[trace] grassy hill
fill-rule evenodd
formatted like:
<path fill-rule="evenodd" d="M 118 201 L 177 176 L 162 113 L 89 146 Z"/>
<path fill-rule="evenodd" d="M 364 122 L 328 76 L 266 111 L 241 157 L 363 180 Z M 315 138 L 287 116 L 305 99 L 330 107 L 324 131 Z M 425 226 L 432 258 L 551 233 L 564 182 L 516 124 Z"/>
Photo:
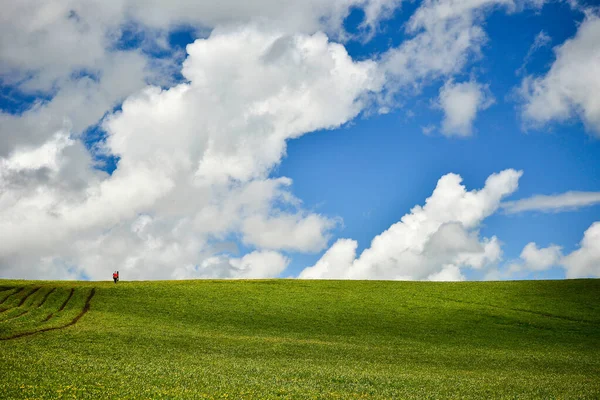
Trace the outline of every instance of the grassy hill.
<path fill-rule="evenodd" d="M 600 280 L 438 283 L 410 282 L 269 280 L 244 281 L 103 282 L 0 281 L 0 398 L 447 398 L 600 398 Z"/>

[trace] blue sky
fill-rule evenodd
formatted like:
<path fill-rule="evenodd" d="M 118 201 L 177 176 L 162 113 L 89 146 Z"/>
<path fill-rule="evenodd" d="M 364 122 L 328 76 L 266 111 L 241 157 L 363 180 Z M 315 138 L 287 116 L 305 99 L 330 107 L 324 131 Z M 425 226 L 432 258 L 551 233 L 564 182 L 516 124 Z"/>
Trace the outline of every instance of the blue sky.
<path fill-rule="evenodd" d="M 0 231 L 12 240 L 0 249 L 0 277 L 99 279 L 118 268 L 134 279 L 162 279 L 206 277 L 298 277 L 386 279 L 555 279 L 600 276 L 593 225 L 600 217 L 600 96 L 592 68 L 600 69 L 600 38 L 591 46 L 582 38 L 600 32 L 593 2 L 516 2 L 511 6 L 476 4 L 458 18 L 440 21 L 428 14 L 425 25 L 461 31 L 479 27 L 485 34 L 453 59 L 442 60 L 453 68 L 409 65 L 399 76 L 388 57 L 424 31 L 406 31 L 416 15 L 433 10 L 447 1 L 403 3 L 388 0 L 389 11 L 377 14 L 372 37 L 361 26 L 371 2 L 358 0 L 355 7 L 339 11 L 332 0 L 332 9 L 313 16 L 296 2 L 298 18 L 287 17 L 283 11 L 258 9 L 223 22 L 220 15 L 196 18 L 167 7 L 162 21 L 142 13 L 117 17 L 109 15 L 81 38 L 90 50 L 73 45 L 62 36 L 66 19 L 44 26 L 50 39 L 79 54 L 62 57 L 46 49 L 37 58 L 18 55 L 16 47 L 0 50 L 2 141 L 0 145 Z M 410 239 L 409 229 L 386 237 L 387 248 L 373 246 L 371 256 L 360 257 L 374 239 L 431 196 L 440 178 L 452 172 L 460 176 L 466 192 L 485 188 L 488 177 L 506 170 L 523 171 L 523 176 L 507 178 L 507 186 L 481 198 L 482 216 L 473 222 L 449 199 L 447 219 L 437 219 L 440 210 L 425 213 L 436 227 L 412 226 L 417 243 L 403 249 L 399 243 Z M 266 56 L 254 57 L 251 48 L 287 35 L 309 50 L 326 46 L 322 56 L 269 70 L 260 69 Z M 263 88 L 274 82 L 290 91 L 247 95 L 245 75 L 255 66 Z M 539 196 L 554 196 L 552 209 L 534 205 L 529 211 L 509 213 L 503 204 Z M 19 14 L 25 25 L 15 25 L 23 54 L 49 47 L 21 28 L 35 21 Z M 260 104 L 267 104 L 269 119 L 225 124 Z M 333 53 L 338 42 L 349 58 L 329 71 L 319 59 Z M 591 81 L 560 81 L 576 63 L 588 66 Z M 339 238 L 356 241 L 356 254 L 348 263 L 348 249 L 334 253 Z M 465 238 L 451 254 L 431 238 L 438 235 L 449 243 L 464 234 Z M 287 106 L 305 95 L 308 101 L 294 118 L 286 118 Z M 490 257 L 483 245 L 494 236 L 501 253 Z M 409 270 L 402 267 L 407 253 L 421 260 Z M 174 95 L 179 87 L 198 91 L 196 97 Z M 430 60 L 426 47 L 406 56 Z M 94 13 L 84 7 L 75 13 L 83 22 Z M 569 112 L 549 102 L 559 93 Z M 558 195 L 576 191 L 574 203 L 565 203 Z M 324 16 L 341 18 L 342 23 L 321 25 Z M 531 241 L 537 247 L 530 257 L 520 255 Z M 253 204 L 252 187 L 267 187 Z M 448 236 L 443 227 L 459 223 L 460 230 Z M 328 79 L 319 76 L 335 76 L 335 87 L 322 90 Z M 164 89 L 145 98 L 148 84 Z M 251 37 L 237 52 L 223 50 Z M 473 100 L 476 108 L 471 114 L 460 102 Z M 325 32 L 328 43 L 317 42 L 315 32 Z M 452 116 L 460 121 L 458 127 L 445 129 Z M 465 257 L 485 257 L 486 262 L 462 261 Z M 349 84 L 352 75 L 365 77 L 361 83 Z M 468 90 L 466 97 L 457 96 L 459 87 Z M 542 89 L 524 89 L 528 81 Z M 301 120 L 298 132 L 288 127 Z M 279 121 L 290 121 L 278 132 Z M 569 41 L 580 47 L 570 52 Z M 450 103 L 442 103 L 445 89 Z M 317 93 L 333 92 L 329 99 Z M 292 83 L 304 79 L 298 89 Z"/>

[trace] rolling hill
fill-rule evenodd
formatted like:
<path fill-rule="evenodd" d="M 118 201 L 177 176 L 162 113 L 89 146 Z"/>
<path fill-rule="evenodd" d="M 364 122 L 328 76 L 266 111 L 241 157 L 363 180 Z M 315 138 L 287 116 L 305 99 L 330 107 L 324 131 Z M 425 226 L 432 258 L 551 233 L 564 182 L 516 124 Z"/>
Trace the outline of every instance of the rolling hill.
<path fill-rule="evenodd" d="M 262 280 L 113 282 L 0 281 L 0 398 L 383 398 L 600 398 L 600 280 L 432 283 L 426 282 Z"/>

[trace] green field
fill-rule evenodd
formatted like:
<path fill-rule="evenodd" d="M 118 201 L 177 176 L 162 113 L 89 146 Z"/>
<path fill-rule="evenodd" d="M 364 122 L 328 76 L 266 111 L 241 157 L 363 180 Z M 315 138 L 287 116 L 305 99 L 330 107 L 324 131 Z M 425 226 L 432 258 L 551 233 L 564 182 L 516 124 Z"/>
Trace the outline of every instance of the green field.
<path fill-rule="evenodd" d="M 600 398 L 600 280 L 438 283 L 416 282 L 267 280 L 247 281 L 96 282 L 0 281 L 0 398 L 383 398 Z"/>

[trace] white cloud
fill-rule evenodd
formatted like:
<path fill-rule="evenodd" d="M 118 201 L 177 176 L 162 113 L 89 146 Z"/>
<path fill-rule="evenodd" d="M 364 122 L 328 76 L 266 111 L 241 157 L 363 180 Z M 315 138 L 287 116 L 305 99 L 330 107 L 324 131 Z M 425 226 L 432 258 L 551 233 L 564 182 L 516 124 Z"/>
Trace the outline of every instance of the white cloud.
<path fill-rule="evenodd" d="M 522 65 L 516 72 L 517 75 L 521 75 L 526 69 L 527 65 L 536 51 L 550 44 L 552 40 L 550 36 L 546 32 L 542 30 L 536 36 L 533 43 L 530 47 L 525 57 Z"/>
<path fill-rule="evenodd" d="M 404 87 L 419 87 L 424 80 L 437 78 L 441 76 L 446 76 L 460 71 L 466 63 L 469 55 L 477 55 L 486 39 L 484 31 L 478 26 L 473 26 L 470 20 L 465 21 L 461 20 L 448 24 L 442 23 L 418 34 L 413 38 L 403 42 L 400 46 L 389 51 L 382 57 L 382 67 L 388 74 L 387 84 L 391 90 Z"/>
<path fill-rule="evenodd" d="M 495 268 L 489 271 L 486 277 L 488 280 L 525 278 L 531 271 L 536 272 L 548 270 L 552 267 L 562 267 L 565 271 L 566 278 L 596 278 L 600 277 L 600 222 L 594 222 L 585 232 L 579 248 L 568 254 L 563 256 L 561 247 L 556 245 L 550 245 L 545 248 L 539 248 L 536 243 L 532 242 L 526 245 L 520 255 L 520 259 L 512 261 L 504 269 L 499 269 Z"/>
<path fill-rule="evenodd" d="M 255 251 L 240 258 L 234 258 L 226 256 L 218 256 L 207 258 L 198 266 L 190 266 L 176 268 L 172 276 L 177 279 L 184 279 L 192 277 L 197 278 L 230 278 L 253 279 L 268 278 L 279 275 L 286 268 L 289 263 L 289 259 L 276 252 L 270 251 Z"/>
<path fill-rule="evenodd" d="M 498 209 L 501 199 L 517 190 L 520 171 L 506 170 L 488 177 L 484 189 L 467 192 L 461 181 L 460 176 L 453 174 L 444 175 L 439 181 L 433 193 L 426 201 L 425 206 L 416 206 L 398 222 L 373 239 L 370 247 L 363 251 L 359 257 L 355 256 L 357 245 L 355 241 L 347 239 L 339 239 L 315 265 L 302 271 L 299 278 L 318 279 L 346 278 L 351 279 L 396 279 L 400 280 L 429 279 L 433 280 L 464 279 L 461 268 L 474 268 L 478 269 L 497 262 L 501 254 L 499 243 L 495 237 L 488 239 L 479 239 L 477 228 L 482 221 Z"/>
<path fill-rule="evenodd" d="M 260 0 L 249 2 L 237 0 L 211 1 L 179 0 L 170 1 L 156 0 L 94 0 L 83 2 L 67 0 L 41 4 L 35 0 L 23 0 L 4 8 L 0 20 L 0 75 L 14 82 L 27 79 L 27 88 L 49 90 L 57 83 L 68 78 L 74 71 L 87 70 L 102 72 L 115 44 L 124 29 L 133 29 L 145 40 L 144 46 L 156 48 L 165 45 L 167 32 L 174 27 L 188 25 L 209 30 L 217 26 L 249 24 L 259 20 L 267 22 L 274 28 L 287 33 L 312 33 L 322 30 L 332 35 L 343 36 L 342 22 L 353 7 L 363 8 L 366 13 L 365 25 L 374 28 L 378 26 L 379 20 L 400 4 L 399 0 L 307 0 L 303 1 L 287 0 Z"/>
<path fill-rule="evenodd" d="M 68 152 L 81 146 L 81 142 L 51 139 L 36 147 L 10 152 L 3 171 L 46 168 L 54 172 L 44 175 L 45 183 L 32 186 L 14 185 L 0 195 L 0 260 L 11 260 L 1 268 L 3 276 L 35 277 L 39 260 L 47 260 L 48 270 L 75 268 L 74 272 L 95 279 L 105 279 L 107 265 L 134 279 L 197 276 L 260 277 L 279 274 L 285 262 L 265 250 L 319 251 L 327 244 L 328 230 L 334 226 L 334 220 L 301 209 L 301 204 L 289 191 L 290 179 L 267 179 L 268 175 L 285 154 L 286 141 L 315 130 L 335 128 L 354 118 L 365 106 L 365 96 L 381 87 L 381 78 L 373 61 L 354 62 L 341 45 L 330 43 L 325 35 L 290 35 L 257 26 L 243 28 L 214 29 L 210 37 L 188 46 L 189 55 L 182 72 L 190 82 L 165 90 L 149 87 L 125 100 L 121 111 L 108 117 L 104 125 L 108 133 L 105 150 L 120 157 L 118 167 L 111 176 L 92 171 L 89 158 L 78 161 L 85 174 L 81 187 L 63 188 L 61 174 L 72 169 Z M 215 256 L 215 244 L 229 239 L 233 235 L 258 249 L 254 256 L 237 260 Z"/>
<path fill-rule="evenodd" d="M 471 58 L 478 57 L 481 53 L 481 48 L 487 42 L 487 37 L 482 27 L 482 17 L 485 12 L 497 7 L 511 8 L 515 6 L 512 0 L 470 0 L 466 1 L 446 0 L 428 0 L 423 2 L 417 10 L 411 17 L 407 25 L 407 33 L 416 35 L 413 38 L 406 40 L 399 46 L 388 51 L 382 58 L 381 62 L 383 70 L 387 72 L 387 87 L 393 93 L 405 87 L 419 88 L 427 80 L 450 76 L 461 71 Z"/>
<path fill-rule="evenodd" d="M 450 79 L 440 90 L 438 101 L 445 114 L 442 126 L 442 133 L 448 136 L 469 136 L 472 132 L 472 126 L 478 111 L 487 109 L 494 101 L 487 85 L 483 85 L 473 81 L 460 83 L 455 83 Z"/>
<path fill-rule="evenodd" d="M 515 201 L 504 202 L 501 207 L 508 213 L 516 213 L 528 211 L 557 212 L 567 210 L 571 210 L 600 203 L 600 192 L 575 192 L 573 191 L 555 195 L 538 195 L 528 198 Z"/>
<path fill-rule="evenodd" d="M 74 144 L 74 141 L 70 139 L 68 134 L 59 131 L 47 142 L 40 147 L 29 149 L 22 148 L 12 153 L 10 157 L 4 159 L 0 159 L 0 176 L 13 171 L 17 171 L 36 170 L 46 168 L 52 171 L 58 170 L 60 161 L 59 157 L 64 149 Z"/>
<path fill-rule="evenodd" d="M 600 98 L 598 94 L 600 90 L 600 39 L 600 18 L 589 14 L 579 27 L 575 37 L 566 41 L 561 45 L 555 48 L 556 58 L 546 76 L 536 77 L 528 76 L 523 80 L 520 90 L 524 100 L 523 115 L 525 122 L 531 125 L 537 126 L 554 121 L 563 122 L 578 116 L 582 120 L 591 132 L 600 137 Z"/>
<path fill-rule="evenodd" d="M 313 33 L 318 30 L 324 30 L 330 33 L 339 33 L 343 20 L 353 7 L 365 9 L 366 19 L 364 23 L 375 27 L 381 17 L 388 15 L 389 11 L 401 3 L 397 0 L 306 0 L 301 2 L 293 0 L 260 0 L 249 2 L 244 2 L 237 0 L 225 0 L 217 3 L 213 2 L 200 2 L 192 0 L 179 0 L 167 2 L 160 0 L 153 0 L 149 2 L 144 0 L 122 0 L 115 3 L 122 3 L 129 8 L 134 17 L 147 25 L 165 28 L 174 23 L 185 23 L 210 27 L 237 24 L 252 23 L 259 19 L 271 21 L 278 30 L 284 30 L 288 32 Z"/>
<path fill-rule="evenodd" d="M 600 222 L 594 222 L 585 232 L 582 240 L 580 244 L 580 248 L 565 256 L 562 263 L 566 271 L 566 278 L 600 277 Z"/>
<path fill-rule="evenodd" d="M 542 30 L 536 36 L 533 43 L 528 52 L 528 56 L 530 57 L 532 53 L 539 49 L 544 47 L 551 43 L 552 39 L 551 38 L 546 32 Z"/>
<path fill-rule="evenodd" d="M 304 279 L 322 279 L 331 278 L 329 279 L 343 278 L 347 276 L 349 266 L 356 260 L 356 251 L 358 244 L 355 240 L 347 239 L 338 239 L 325 253 L 317 262 L 314 266 L 306 268 L 300 273 L 299 278 Z"/>
<path fill-rule="evenodd" d="M 529 270 L 542 271 L 556 265 L 562 257 L 561 251 L 561 247 L 554 245 L 544 248 L 538 248 L 535 243 L 531 242 L 526 245 L 520 256 L 524 263 L 524 267 Z"/>
<path fill-rule="evenodd" d="M 300 214 L 286 214 L 288 215 L 266 217 L 263 215 L 254 215 L 244 220 L 241 230 L 246 243 L 252 245 L 267 249 L 284 249 L 289 251 L 312 252 L 316 252 L 324 249 L 327 245 L 328 236 L 324 236 L 323 233 L 328 231 L 334 226 L 334 222 L 318 215 L 312 214 L 305 217 Z"/>
<path fill-rule="evenodd" d="M 466 279 L 461 272 L 459 267 L 453 264 L 449 264 L 442 267 L 441 271 L 431 274 L 426 280 L 433 281 L 463 281 Z"/>
<path fill-rule="evenodd" d="M 106 112 L 119 103 L 134 91 L 140 90 L 146 85 L 145 76 L 146 61 L 139 53 L 125 53 L 117 52 L 108 57 L 103 68 L 103 73 L 95 80 L 89 77 L 69 79 L 61 84 L 59 89 L 50 101 L 38 102 L 20 115 L 16 115 L 0 112 L 0 132 L 2 136 L 0 143 L 0 156 L 5 156 L 19 147 L 27 147 L 41 145 L 55 134 L 58 130 L 68 130 L 75 135 L 79 134 L 91 125 L 95 124 Z"/>
<path fill-rule="evenodd" d="M 434 132 L 436 128 L 436 126 L 432 124 L 428 124 L 430 125 L 422 126 L 421 129 L 423 134 L 427 136 L 431 135 Z"/>

